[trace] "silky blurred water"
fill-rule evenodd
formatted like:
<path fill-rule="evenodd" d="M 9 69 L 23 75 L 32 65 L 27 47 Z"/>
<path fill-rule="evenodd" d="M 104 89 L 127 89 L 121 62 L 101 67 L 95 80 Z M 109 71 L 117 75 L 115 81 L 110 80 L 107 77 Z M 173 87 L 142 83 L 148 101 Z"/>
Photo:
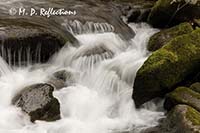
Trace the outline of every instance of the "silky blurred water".
<path fill-rule="evenodd" d="M 133 90 L 133 84 L 135 77 L 137 71 L 150 54 L 146 49 L 146 47 L 149 37 L 159 30 L 153 29 L 148 25 L 143 23 L 141 24 L 130 24 L 129 26 L 136 32 L 136 36 L 132 40 L 126 41 L 122 40 L 117 34 L 111 32 L 107 33 L 80 34 L 75 36 L 78 40 L 80 44 L 80 47 L 65 47 L 57 54 L 53 56 L 49 63 L 44 65 L 45 67 L 39 66 L 43 64 L 39 64 L 32 70 L 33 66 L 10 68 L 1 58 L 0 61 L 0 114 L 0 133 L 117 133 L 127 131 L 139 132 L 143 129 L 150 127 L 155 126 L 160 118 L 164 117 L 164 113 L 157 110 L 158 106 L 154 105 L 152 102 L 148 108 L 136 109 L 134 105 L 134 102 L 131 97 Z M 36 121 L 35 123 L 31 123 L 28 116 L 19 109 L 11 105 L 11 100 L 17 92 L 19 92 L 24 87 L 36 83 L 41 83 L 46 82 L 52 73 L 64 69 L 71 71 L 75 79 L 75 83 L 73 85 L 54 92 L 54 96 L 59 100 L 61 107 L 61 119 L 57 121 L 53 122 Z"/>

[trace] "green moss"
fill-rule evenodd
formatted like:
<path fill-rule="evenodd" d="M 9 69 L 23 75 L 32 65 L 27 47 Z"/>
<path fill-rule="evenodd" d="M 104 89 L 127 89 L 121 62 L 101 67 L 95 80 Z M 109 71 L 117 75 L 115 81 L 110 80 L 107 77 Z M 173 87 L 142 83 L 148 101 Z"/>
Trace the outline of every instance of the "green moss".
<path fill-rule="evenodd" d="M 184 68 L 186 66 L 191 67 L 190 63 L 194 60 L 192 59 L 193 57 L 195 62 L 197 57 L 198 60 L 200 57 L 200 44 L 199 46 L 200 40 L 200 30 L 197 31 L 195 31 L 191 34 L 180 36 L 176 38 L 171 41 L 161 49 L 153 53 L 145 63 L 138 73 L 147 73 L 150 71 L 158 70 L 159 69 L 160 71 L 165 70 L 165 68 L 171 69 L 174 68 L 172 73 L 173 77 L 176 77 L 175 73 L 178 71 L 181 71 L 179 72 L 185 71 L 183 70 L 187 68 Z M 169 73 L 166 71 L 163 71 L 169 76 L 170 73 Z M 162 75 L 159 75 L 159 77 L 162 77 Z M 183 64 L 185 64 L 184 67 L 181 66 L 183 66 Z M 179 69 L 182 68 L 184 69 L 181 70 Z M 171 72 L 169 69 L 168 71 Z M 173 71 L 175 70 L 177 70 L 177 71 Z"/>
<path fill-rule="evenodd" d="M 197 99 L 200 100 L 200 94 L 195 92 L 189 88 L 185 87 L 178 87 L 178 88 L 173 91 L 174 92 L 169 93 L 169 94 L 168 96 L 172 98 L 177 100 L 179 103 L 189 104 L 191 103 L 189 102 L 193 102 L 189 100 L 191 99 L 187 99 L 190 97 L 187 98 L 187 96 L 191 95 L 189 96 L 193 96 L 192 97 Z"/>
<path fill-rule="evenodd" d="M 190 107 L 188 107 L 187 110 L 186 114 L 186 118 L 191 121 L 193 125 L 198 126 L 200 126 L 200 113 L 194 109 Z"/>
<path fill-rule="evenodd" d="M 200 83 L 198 82 L 193 84 L 189 87 L 194 91 L 200 93 Z"/>
<path fill-rule="evenodd" d="M 163 30 L 153 35 L 150 39 L 148 45 L 148 49 L 149 51 L 153 51 L 157 50 L 163 46 L 167 43 L 172 39 L 180 35 L 187 34 L 193 31 L 193 30 L 192 26 L 188 23 L 183 23 L 179 25 L 168 29 Z"/>
<path fill-rule="evenodd" d="M 200 29 L 198 32 L 194 32 L 190 35 L 186 35 L 178 37 L 169 42 L 168 44 L 159 50 L 153 53 L 144 64 L 140 70 L 138 71 L 138 75 L 150 74 L 154 73 L 158 80 L 158 81 L 163 82 L 160 84 L 164 87 L 170 88 L 171 87 L 182 80 L 183 80 L 184 76 L 187 75 L 193 71 L 193 68 L 198 67 L 195 65 L 199 65 L 196 59 L 200 59 L 200 46 L 198 46 L 200 42 L 200 33 L 199 35 Z M 198 34 L 198 39 L 196 35 L 196 34 Z"/>
<path fill-rule="evenodd" d="M 179 87 L 172 92 L 166 95 L 167 103 L 171 103 L 173 105 L 170 105 L 170 108 L 178 104 L 185 104 L 190 106 L 200 111 L 200 105 L 199 107 L 200 99 L 200 94 L 194 91 L 189 88 L 185 87 Z M 169 102 L 170 101 L 172 102 Z"/>
<path fill-rule="evenodd" d="M 142 103 L 147 101 L 157 96 L 161 96 L 165 93 L 171 91 L 175 85 L 186 79 L 193 74 L 199 72 L 200 64 L 199 59 L 200 61 L 200 29 L 192 32 L 192 33 L 176 37 L 170 41 L 164 46 L 160 49 L 154 52 L 153 53 L 145 62 L 142 67 L 141 67 L 137 73 L 134 85 L 134 89 L 133 98 L 140 103 Z"/>

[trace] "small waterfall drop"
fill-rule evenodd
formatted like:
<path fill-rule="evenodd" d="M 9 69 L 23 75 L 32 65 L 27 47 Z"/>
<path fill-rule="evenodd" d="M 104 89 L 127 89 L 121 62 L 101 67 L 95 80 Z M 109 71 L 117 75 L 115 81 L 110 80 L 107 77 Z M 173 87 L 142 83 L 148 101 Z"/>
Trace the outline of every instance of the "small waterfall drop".
<path fill-rule="evenodd" d="M 97 23 L 89 21 L 88 21 L 84 23 L 83 23 L 78 20 L 68 20 L 66 19 L 62 25 L 71 33 L 75 35 L 77 34 L 92 33 L 101 33 L 110 32 L 114 32 L 114 30 L 115 30 L 113 26 L 107 23 Z"/>
<path fill-rule="evenodd" d="M 155 106 L 153 106 L 153 111 L 149 108 L 135 109 L 134 102 L 131 97 L 133 89 L 133 84 L 136 73 L 139 68 L 147 58 L 149 54 L 146 49 L 147 41 L 151 35 L 158 31 L 145 24 L 130 24 L 130 27 L 136 32 L 136 36 L 132 40 L 126 41 L 122 40 L 118 35 L 112 32 L 106 33 L 93 33 L 81 34 L 74 36 L 80 41 L 80 47 L 65 47 L 59 51 L 44 68 L 40 67 L 36 67 L 33 70 L 31 66 L 23 68 L 16 68 L 11 71 L 0 57 L 0 73 L 4 75 L 0 79 L 0 132 L 5 133 L 122 133 L 130 131 L 138 133 L 143 129 L 150 127 L 155 126 L 160 118 L 164 117 L 164 112 L 156 111 Z M 34 83 L 45 82 L 51 73 L 61 69 L 67 69 L 72 71 L 75 80 L 73 85 L 54 92 L 54 96 L 58 99 L 61 105 L 61 119 L 57 121 L 53 122 L 36 121 L 35 123 L 30 123 L 29 118 L 18 109 L 10 104 L 12 97 L 23 87 Z M 8 71 L 12 74 L 7 75 Z"/>

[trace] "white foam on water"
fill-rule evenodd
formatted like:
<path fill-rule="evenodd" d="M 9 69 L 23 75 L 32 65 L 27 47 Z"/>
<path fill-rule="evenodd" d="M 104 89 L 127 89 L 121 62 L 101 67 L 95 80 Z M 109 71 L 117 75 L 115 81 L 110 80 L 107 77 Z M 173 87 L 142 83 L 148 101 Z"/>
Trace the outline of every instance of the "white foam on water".
<path fill-rule="evenodd" d="M 113 33 L 87 34 L 77 35 L 76 37 L 79 41 L 81 45 L 77 48 L 73 47 L 64 48 L 55 56 L 47 67 L 30 70 L 29 67 L 16 69 L 8 73 L 6 72 L 0 79 L 0 133 L 118 133 L 131 130 L 136 133 L 143 129 L 156 125 L 158 120 L 164 116 L 164 112 L 160 112 L 156 110 L 156 106 L 152 106 L 152 111 L 150 105 L 148 108 L 136 109 L 133 102 L 132 97 L 134 79 L 137 71 L 148 57 L 149 53 L 146 49 L 146 47 L 149 37 L 159 30 L 154 29 L 145 24 L 131 24 L 130 26 L 136 33 L 136 37 L 129 41 L 125 41 L 119 38 L 119 36 Z M 36 123 L 31 123 L 28 116 L 26 115 L 17 108 L 11 105 L 11 101 L 14 95 L 24 87 L 31 84 L 45 82 L 49 74 L 59 69 L 69 69 L 78 74 L 74 85 L 62 89 L 54 92 L 54 96 L 59 100 L 61 107 L 61 119 L 57 121 L 53 122 L 36 121 Z M 0 66 L 0 71 L 5 72 L 4 67 Z"/>

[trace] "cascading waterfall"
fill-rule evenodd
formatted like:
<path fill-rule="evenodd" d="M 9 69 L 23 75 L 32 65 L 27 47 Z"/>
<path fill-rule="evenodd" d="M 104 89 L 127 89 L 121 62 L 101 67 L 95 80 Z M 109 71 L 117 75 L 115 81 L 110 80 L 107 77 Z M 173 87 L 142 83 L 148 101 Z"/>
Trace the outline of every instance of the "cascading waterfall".
<path fill-rule="evenodd" d="M 111 32 L 110 33 L 80 34 L 76 36 L 80 43 L 80 47 L 65 47 L 57 54 L 56 54 L 45 68 L 37 67 L 34 70 L 32 66 L 30 66 L 23 68 L 16 68 L 11 70 L 0 57 L 0 74 L 1 72 L 0 82 L 0 133 L 120 133 L 128 131 L 139 132 L 143 129 L 150 127 L 155 126 L 160 118 L 164 117 L 164 113 L 157 111 L 154 107 L 152 110 L 144 108 L 139 110 L 134 107 L 134 103 L 131 97 L 133 89 L 133 84 L 136 73 L 139 68 L 147 58 L 149 54 L 146 49 L 146 45 L 149 37 L 157 31 L 146 24 L 130 24 L 130 25 L 136 33 L 136 37 L 129 41 L 124 41 L 117 35 Z M 59 99 L 61 106 L 61 119 L 57 121 L 53 122 L 36 121 L 35 123 L 31 123 L 28 116 L 27 116 L 18 109 L 10 104 L 12 98 L 20 89 L 27 85 L 44 82 L 48 79 L 48 76 L 54 72 L 63 69 L 71 70 L 75 80 L 72 86 L 67 87 L 60 90 L 54 91 L 54 96 Z"/>
<path fill-rule="evenodd" d="M 84 24 L 77 20 L 68 20 L 66 19 L 64 23 L 61 25 L 65 26 L 68 31 L 73 34 L 77 34 L 92 33 L 99 33 L 110 32 L 114 32 L 114 27 L 111 25 L 107 23 L 100 23 L 88 22 L 84 23 Z"/>
<path fill-rule="evenodd" d="M 3 76 L 8 74 L 11 73 L 12 70 L 11 69 L 8 65 L 1 56 L 0 58 L 0 76 Z"/>
<path fill-rule="evenodd" d="M 1 46 L 0 51 L 0 55 L 3 59 L 7 59 L 8 63 L 8 65 L 19 66 L 26 66 L 32 64 L 33 64 L 33 60 L 35 60 L 35 62 L 41 62 L 41 46 L 39 43 L 38 46 L 36 48 L 36 52 L 35 54 L 31 54 L 31 50 L 30 47 L 23 49 L 21 48 L 17 51 L 12 51 L 11 53 L 11 49 L 3 47 L 5 46 L 3 45 Z M 17 60 L 16 58 L 17 56 Z"/>

